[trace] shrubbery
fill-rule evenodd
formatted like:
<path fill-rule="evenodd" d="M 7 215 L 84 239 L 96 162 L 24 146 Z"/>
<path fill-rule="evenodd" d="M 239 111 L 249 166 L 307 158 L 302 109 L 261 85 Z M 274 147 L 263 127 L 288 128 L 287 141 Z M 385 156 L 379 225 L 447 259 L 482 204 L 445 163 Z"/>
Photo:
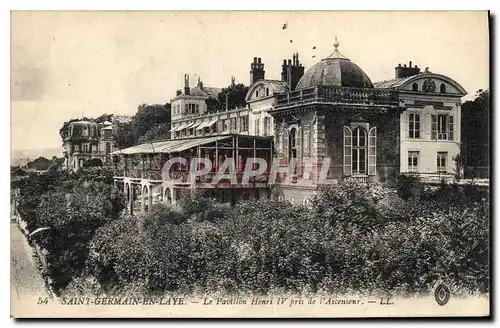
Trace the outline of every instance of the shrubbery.
<path fill-rule="evenodd" d="M 286 292 L 300 293 L 315 292 L 341 293 L 356 292 L 426 293 L 439 278 L 445 280 L 463 292 L 487 292 L 489 283 L 488 231 L 489 205 L 487 194 L 480 191 L 471 199 L 464 190 L 473 186 L 459 187 L 445 186 L 436 191 L 428 191 L 419 196 L 403 200 L 393 190 L 375 185 L 363 185 L 347 179 L 340 186 L 326 188 L 313 197 L 311 207 L 270 200 L 246 201 L 230 207 L 205 198 L 189 198 L 181 211 L 161 205 L 140 218 L 123 217 L 98 229 L 91 243 L 85 272 L 82 281 L 93 281 L 102 293 L 119 293 L 132 290 L 143 293 L 256 293 L 260 294 Z"/>
<path fill-rule="evenodd" d="M 125 200 L 123 194 L 107 182 L 108 172 L 100 168 L 90 168 L 74 174 L 54 171 L 44 175 L 34 175 L 25 180 L 21 190 L 21 199 L 19 209 L 21 216 L 26 223 L 28 232 L 33 232 L 38 228 L 49 228 L 32 236 L 32 240 L 47 251 L 45 260 L 47 264 L 46 273 L 55 292 L 61 291 L 76 277 L 82 274 L 88 255 L 88 246 L 98 228 L 118 218 L 125 204 Z M 90 174 L 91 178 L 85 175 Z"/>

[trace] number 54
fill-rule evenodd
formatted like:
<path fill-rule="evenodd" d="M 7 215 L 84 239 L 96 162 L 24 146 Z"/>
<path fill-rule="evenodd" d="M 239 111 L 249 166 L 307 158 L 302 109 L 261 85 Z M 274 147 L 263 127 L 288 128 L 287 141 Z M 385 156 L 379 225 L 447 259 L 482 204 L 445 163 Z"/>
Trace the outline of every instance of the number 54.
<path fill-rule="evenodd" d="M 37 304 L 40 305 L 44 305 L 48 304 L 48 298 L 46 297 L 38 297 L 38 299 Z"/>

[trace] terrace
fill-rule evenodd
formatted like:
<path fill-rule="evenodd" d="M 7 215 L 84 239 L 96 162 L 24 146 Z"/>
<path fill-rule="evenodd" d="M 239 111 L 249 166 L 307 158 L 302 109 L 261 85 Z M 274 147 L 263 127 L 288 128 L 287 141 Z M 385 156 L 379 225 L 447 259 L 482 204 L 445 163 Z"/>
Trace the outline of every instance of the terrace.
<path fill-rule="evenodd" d="M 375 105 L 392 106 L 398 106 L 399 100 L 397 91 L 384 89 L 362 88 L 355 88 L 332 86 L 317 86 L 285 93 L 277 94 L 275 102 L 275 108 L 304 104 L 315 103 L 327 103 L 350 104 Z"/>

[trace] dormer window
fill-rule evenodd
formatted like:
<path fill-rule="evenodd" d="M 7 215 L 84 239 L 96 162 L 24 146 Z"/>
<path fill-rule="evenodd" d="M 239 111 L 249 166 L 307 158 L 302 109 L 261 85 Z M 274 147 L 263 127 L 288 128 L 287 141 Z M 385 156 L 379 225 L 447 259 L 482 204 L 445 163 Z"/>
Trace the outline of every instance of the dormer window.
<path fill-rule="evenodd" d="M 269 96 L 269 88 L 266 88 L 266 97 Z"/>
<path fill-rule="evenodd" d="M 259 96 L 259 92 L 260 91 L 256 90 L 256 98 L 260 97 Z"/>
<path fill-rule="evenodd" d="M 446 93 L 446 86 L 443 82 L 440 86 L 440 93 Z"/>
<path fill-rule="evenodd" d="M 418 84 L 417 83 L 413 83 L 412 86 L 412 91 L 418 91 Z"/>

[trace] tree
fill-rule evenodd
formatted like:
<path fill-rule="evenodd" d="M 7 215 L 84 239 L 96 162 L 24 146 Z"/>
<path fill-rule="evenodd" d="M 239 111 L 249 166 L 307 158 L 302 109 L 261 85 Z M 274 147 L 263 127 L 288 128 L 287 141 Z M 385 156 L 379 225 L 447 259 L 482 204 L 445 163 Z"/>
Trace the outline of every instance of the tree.
<path fill-rule="evenodd" d="M 138 142 L 141 143 L 146 142 L 163 140 L 170 139 L 170 124 L 158 124 L 153 126 L 145 133 L 145 134 L 140 137 L 139 136 Z"/>
<path fill-rule="evenodd" d="M 246 103 L 245 98 L 248 91 L 248 87 L 243 84 L 239 83 L 240 84 L 235 84 L 223 89 L 218 95 L 218 102 L 222 105 L 224 110 L 226 107 L 226 95 L 227 97 L 227 108 L 230 109 L 245 106 Z"/>
<path fill-rule="evenodd" d="M 117 219 L 125 204 L 123 195 L 114 186 L 101 182 L 87 182 L 77 186 L 70 192 L 60 189 L 43 194 L 36 211 L 39 227 L 46 227 L 50 229 L 36 237 L 36 242 L 47 251 L 48 272 L 53 283 L 53 287 L 58 291 L 69 283 L 73 277 L 77 277 L 81 274 L 88 256 L 88 249 L 90 241 L 93 237 L 96 230 L 105 224 Z"/>
<path fill-rule="evenodd" d="M 150 129 L 154 126 L 161 124 L 165 124 L 170 125 L 170 113 L 171 111 L 170 104 L 160 105 L 151 105 L 143 104 L 138 107 L 137 112 L 133 118 L 133 128 L 137 139 L 141 136 L 145 135 L 149 129 Z"/>
<path fill-rule="evenodd" d="M 137 113 L 133 116 L 131 121 L 126 123 L 118 123 L 115 134 L 116 146 L 121 149 L 129 147 L 142 142 L 155 140 L 159 138 L 169 138 L 171 105 L 169 103 L 162 105 L 151 105 L 143 104 L 138 107 Z"/>
<path fill-rule="evenodd" d="M 462 106 L 461 117 L 462 115 L 461 128 L 462 154 L 466 170 L 465 174 L 469 176 L 479 174 L 479 172 L 474 173 L 470 171 L 480 167 L 489 167 L 489 152 L 490 154 L 489 139 L 490 99 L 489 90 L 485 90 L 479 89 L 474 100 L 465 102 Z"/>

